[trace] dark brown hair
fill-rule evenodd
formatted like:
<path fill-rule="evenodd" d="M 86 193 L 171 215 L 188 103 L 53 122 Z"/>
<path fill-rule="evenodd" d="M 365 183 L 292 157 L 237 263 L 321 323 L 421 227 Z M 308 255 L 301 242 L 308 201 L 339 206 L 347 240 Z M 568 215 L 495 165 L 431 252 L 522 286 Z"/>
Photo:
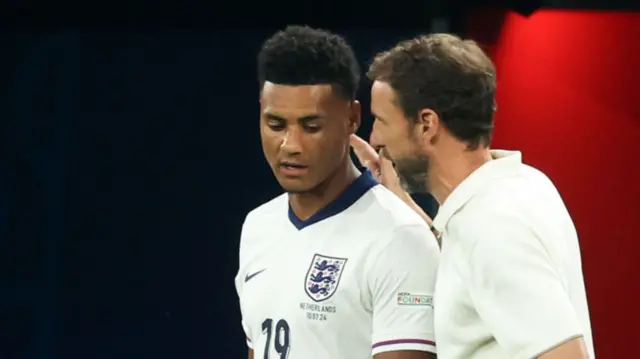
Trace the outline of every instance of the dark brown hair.
<path fill-rule="evenodd" d="M 490 144 L 494 123 L 496 79 L 494 66 L 490 59 L 474 41 L 462 39 L 450 34 L 432 34 L 401 42 L 389 50 L 378 54 L 374 59 L 367 74 L 369 80 L 386 82 L 395 90 L 397 103 L 407 118 L 417 120 L 418 113 L 423 109 L 430 109 L 436 112 L 444 125 L 456 138 L 467 143 L 470 150 Z"/>

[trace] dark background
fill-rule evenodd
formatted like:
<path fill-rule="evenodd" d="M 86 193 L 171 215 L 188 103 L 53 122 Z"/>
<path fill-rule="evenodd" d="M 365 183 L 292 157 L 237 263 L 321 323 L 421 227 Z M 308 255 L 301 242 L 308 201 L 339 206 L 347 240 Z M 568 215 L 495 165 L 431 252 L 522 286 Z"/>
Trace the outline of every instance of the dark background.
<path fill-rule="evenodd" d="M 352 43 L 364 68 L 372 56 L 399 40 L 430 31 L 434 16 L 441 16 L 434 29 L 468 35 L 481 42 L 497 62 L 499 76 L 496 143 L 501 147 L 522 149 L 526 161 L 544 170 L 558 184 L 580 233 L 597 353 L 604 359 L 640 357 L 635 324 L 639 319 L 636 225 L 640 195 L 633 172 L 640 115 L 637 94 L 640 26 L 625 15 L 543 12 L 528 18 L 513 12 L 477 10 L 480 0 L 469 10 L 459 3 L 332 4 L 332 8 L 308 1 L 295 6 L 299 14 L 283 19 L 284 4 L 258 3 L 240 18 L 185 5 L 157 17 L 136 2 L 120 13 L 104 5 L 91 13 L 110 12 L 115 17 L 78 16 L 78 7 L 52 9 L 26 21 L 14 17 L 0 37 L 0 277 L 0 359 L 243 358 L 246 354 L 233 280 L 237 266 L 237 248 L 242 221 L 248 211 L 281 192 L 262 157 L 258 126 L 258 89 L 254 60 L 262 41 L 285 23 L 306 23 L 340 32 Z M 45 5 L 17 1 L 15 10 L 21 14 Z M 529 1 L 509 5 L 524 14 L 539 5 Z M 601 139 L 602 117 L 619 121 Z M 595 172 L 583 172 L 595 162 L 609 174 L 604 180 Z M 359 99 L 368 110 L 368 84 L 363 81 Z M 368 137 L 372 120 L 366 113 L 360 135 Z M 592 150 L 595 137 L 606 143 L 607 153 Z M 545 118 L 538 116 L 540 106 L 556 101 Z M 429 198 L 419 198 L 432 215 L 436 210 Z M 597 8 L 612 8 L 612 2 L 598 2 Z M 565 7 L 579 8 L 574 0 Z M 238 2 L 235 10 L 250 5 Z"/>
<path fill-rule="evenodd" d="M 233 279 L 237 266 L 237 248 L 242 221 L 248 211 L 281 192 L 263 158 L 259 137 L 258 92 L 254 60 L 261 43 L 273 29 L 238 30 L 84 33 L 77 31 L 54 31 L 44 34 L 4 34 L 5 55 L 2 71 L 7 92 L 2 101 L 7 140 L 3 182 L 2 262 L 4 306 L 0 307 L 0 358 L 238 358 L 246 355 Z M 341 30 L 353 44 L 363 64 L 378 52 L 401 38 L 416 35 L 416 30 Z M 360 97 L 368 110 L 368 89 L 364 82 Z M 368 135 L 371 122 L 366 116 L 361 134 Z"/>

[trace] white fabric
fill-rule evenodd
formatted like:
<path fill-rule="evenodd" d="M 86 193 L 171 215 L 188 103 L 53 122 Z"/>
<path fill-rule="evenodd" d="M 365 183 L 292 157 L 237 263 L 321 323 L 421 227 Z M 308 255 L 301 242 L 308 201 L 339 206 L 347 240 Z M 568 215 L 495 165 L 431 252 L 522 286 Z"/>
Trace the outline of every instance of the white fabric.
<path fill-rule="evenodd" d="M 439 357 L 449 359 L 530 359 L 571 339 L 583 336 L 591 358 L 594 358 L 590 321 L 582 271 L 580 250 L 576 230 L 562 199 L 551 181 L 540 171 L 523 164 L 520 152 L 492 151 L 494 159 L 475 171 L 457 187 L 444 203 L 434 221 L 434 226 L 442 232 L 442 251 L 434 301 L 436 337 Z"/>
<path fill-rule="evenodd" d="M 254 349 L 256 358 L 262 358 L 267 349 L 271 358 L 285 357 L 278 352 L 288 351 L 289 359 L 369 359 L 373 355 L 386 351 L 403 350 L 435 351 L 432 302 L 439 252 L 435 239 L 422 219 L 383 186 L 375 185 L 345 210 L 301 229 L 296 228 L 287 216 L 288 196 L 283 195 L 253 210 L 247 217 L 242 230 L 240 249 L 240 266 L 235 282 L 240 302 L 243 324 L 249 347 Z M 315 294 L 309 289 L 314 282 L 309 277 L 319 278 L 315 265 L 322 267 L 322 258 L 328 259 L 326 265 L 337 264 L 339 269 L 333 272 L 323 271 L 322 277 L 329 277 L 327 295 Z M 280 328 L 288 327 L 288 331 L 281 328 L 278 336 L 273 331 L 280 320 Z M 272 329 L 264 327 L 270 318 Z M 288 349 L 277 344 L 284 344 L 288 337 Z"/>

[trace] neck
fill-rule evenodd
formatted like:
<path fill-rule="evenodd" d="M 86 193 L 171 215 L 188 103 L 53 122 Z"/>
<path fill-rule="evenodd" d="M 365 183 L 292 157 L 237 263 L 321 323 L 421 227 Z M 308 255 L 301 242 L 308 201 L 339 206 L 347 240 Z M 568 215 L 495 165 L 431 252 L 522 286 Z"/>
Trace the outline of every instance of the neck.
<path fill-rule="evenodd" d="M 433 162 L 433 167 L 431 170 L 430 185 L 431 193 L 441 206 L 453 191 L 459 185 L 476 170 L 484 164 L 492 159 L 490 152 L 488 147 L 482 147 L 476 150 L 467 150 L 465 144 L 455 143 L 454 145 L 446 147 L 443 151 Z"/>
<path fill-rule="evenodd" d="M 314 189 L 310 191 L 302 193 L 294 193 L 289 195 L 289 200 L 292 210 L 299 219 L 305 220 L 339 197 L 354 180 L 361 174 L 349 158 L 331 175 L 323 182 Z"/>

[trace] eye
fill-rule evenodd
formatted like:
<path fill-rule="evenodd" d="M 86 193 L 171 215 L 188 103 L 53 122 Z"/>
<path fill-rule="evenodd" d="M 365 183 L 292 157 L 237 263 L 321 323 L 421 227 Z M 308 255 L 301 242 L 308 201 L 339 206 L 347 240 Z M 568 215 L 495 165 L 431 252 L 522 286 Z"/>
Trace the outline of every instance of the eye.
<path fill-rule="evenodd" d="M 282 121 L 271 119 L 270 118 L 267 122 L 267 126 L 271 129 L 275 131 L 279 131 L 283 130 L 286 126 L 284 122 Z"/>
<path fill-rule="evenodd" d="M 305 124 L 304 127 L 305 131 L 312 133 L 314 133 L 319 131 L 323 128 L 319 125 L 315 124 Z"/>

